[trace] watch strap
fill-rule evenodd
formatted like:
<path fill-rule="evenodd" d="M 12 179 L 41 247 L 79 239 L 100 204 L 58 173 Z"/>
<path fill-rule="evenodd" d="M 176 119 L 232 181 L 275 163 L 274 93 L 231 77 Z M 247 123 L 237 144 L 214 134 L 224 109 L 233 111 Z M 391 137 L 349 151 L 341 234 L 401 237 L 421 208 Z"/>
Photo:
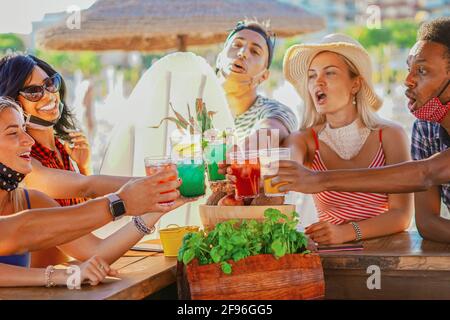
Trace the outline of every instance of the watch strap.
<path fill-rule="evenodd" d="M 113 217 L 113 220 L 116 220 L 122 217 L 125 213 L 124 211 L 122 214 L 117 214 L 114 209 L 114 204 L 118 202 L 122 202 L 123 204 L 123 201 L 117 194 L 113 193 L 106 195 L 110 203 L 109 204 L 110 212 Z"/>

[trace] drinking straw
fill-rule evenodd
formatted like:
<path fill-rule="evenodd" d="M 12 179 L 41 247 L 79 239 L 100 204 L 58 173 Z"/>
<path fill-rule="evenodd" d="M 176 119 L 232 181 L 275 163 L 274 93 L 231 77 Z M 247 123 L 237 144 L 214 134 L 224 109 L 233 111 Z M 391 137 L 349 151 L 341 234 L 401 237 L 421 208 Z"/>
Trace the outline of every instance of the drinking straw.
<path fill-rule="evenodd" d="M 167 71 L 166 76 L 166 106 L 165 104 L 166 112 L 165 117 L 168 117 L 169 115 L 170 100 L 171 92 L 171 72 L 169 71 Z M 166 123 L 164 141 L 163 150 L 163 154 L 166 155 L 167 153 L 167 139 L 168 131 L 167 133 L 168 127 Z"/>
<path fill-rule="evenodd" d="M 255 195 L 256 196 L 259 191 L 259 184 L 257 187 L 257 181 L 258 177 L 254 176 L 253 179 L 250 179 L 250 183 L 251 187 L 252 190 Z M 252 170 L 253 172 L 253 167 Z"/>

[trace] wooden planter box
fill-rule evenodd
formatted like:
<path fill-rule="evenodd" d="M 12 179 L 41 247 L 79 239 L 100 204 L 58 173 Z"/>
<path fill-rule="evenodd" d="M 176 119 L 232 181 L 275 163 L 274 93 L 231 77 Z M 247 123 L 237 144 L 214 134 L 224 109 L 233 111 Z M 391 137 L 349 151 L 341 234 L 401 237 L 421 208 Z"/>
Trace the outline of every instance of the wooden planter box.
<path fill-rule="evenodd" d="M 231 261 L 232 269 L 232 274 L 228 275 L 222 272 L 220 264 L 200 265 L 196 259 L 186 266 L 178 261 L 177 269 L 178 299 L 207 300 L 300 300 L 323 299 L 325 291 L 324 277 L 320 257 L 316 254 L 292 254 L 286 255 L 277 260 L 272 254 L 262 254 L 243 259 L 237 262 Z"/>

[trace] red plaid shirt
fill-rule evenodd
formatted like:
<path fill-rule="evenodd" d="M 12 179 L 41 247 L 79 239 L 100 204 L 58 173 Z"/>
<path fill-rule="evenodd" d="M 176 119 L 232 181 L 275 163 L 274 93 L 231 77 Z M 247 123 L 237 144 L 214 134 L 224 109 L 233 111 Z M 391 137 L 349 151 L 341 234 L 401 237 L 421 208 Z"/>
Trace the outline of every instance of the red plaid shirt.
<path fill-rule="evenodd" d="M 63 144 L 55 137 L 55 143 L 56 147 L 60 153 L 63 160 L 62 164 L 58 158 L 57 152 L 49 149 L 42 145 L 36 141 L 32 148 L 31 156 L 40 162 L 44 166 L 50 168 L 65 170 L 76 172 L 76 171 L 70 160 L 70 158 L 68 154 L 64 148 Z M 72 199 L 54 199 L 62 206 L 68 206 L 75 205 L 81 203 L 86 200 L 82 198 L 74 198 Z"/>

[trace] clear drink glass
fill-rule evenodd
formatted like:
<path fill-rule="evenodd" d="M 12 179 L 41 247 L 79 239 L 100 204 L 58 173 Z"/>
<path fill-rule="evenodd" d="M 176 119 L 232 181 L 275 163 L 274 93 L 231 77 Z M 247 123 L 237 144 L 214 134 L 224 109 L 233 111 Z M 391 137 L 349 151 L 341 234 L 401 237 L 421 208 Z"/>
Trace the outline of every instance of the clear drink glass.
<path fill-rule="evenodd" d="M 277 175 L 279 166 L 278 165 L 280 160 L 291 160 L 291 153 L 289 148 L 271 148 L 273 149 L 260 150 L 259 155 L 261 166 L 261 175 L 263 176 L 264 190 L 265 195 L 269 197 L 282 196 L 287 193 L 280 192 L 278 188 L 287 183 L 279 183 L 274 186 L 272 186 L 271 182 L 272 178 L 266 178 L 266 176 Z"/>
<path fill-rule="evenodd" d="M 181 195 L 185 197 L 197 197 L 205 194 L 205 165 L 202 158 L 202 154 L 200 152 L 194 156 L 184 157 L 186 158 L 180 158 L 177 162 L 178 177 L 182 179 L 182 183 L 179 189 Z"/>
<path fill-rule="evenodd" d="M 144 159 L 146 175 L 151 176 L 175 165 L 170 156 L 159 156 L 157 157 L 147 157 Z M 176 180 L 177 178 L 178 177 L 174 176 L 166 180 L 160 181 L 160 183 L 167 183 L 165 182 Z M 165 205 L 171 205 L 175 202 L 173 201 L 170 201 L 166 202 L 161 202 L 158 204 Z M 176 190 L 173 190 L 162 193 L 162 194 L 171 192 Z"/>
<path fill-rule="evenodd" d="M 239 198 L 253 198 L 259 195 L 260 175 L 260 165 L 257 151 L 246 151 L 242 152 L 239 151 L 230 153 L 231 167 L 232 173 L 236 180 L 236 196 Z"/>
<path fill-rule="evenodd" d="M 225 175 L 219 173 L 218 170 L 219 169 L 218 164 L 225 162 L 226 158 L 226 144 L 222 142 L 210 142 L 205 149 L 205 162 L 206 162 L 209 181 L 216 181 L 225 180 Z"/>

